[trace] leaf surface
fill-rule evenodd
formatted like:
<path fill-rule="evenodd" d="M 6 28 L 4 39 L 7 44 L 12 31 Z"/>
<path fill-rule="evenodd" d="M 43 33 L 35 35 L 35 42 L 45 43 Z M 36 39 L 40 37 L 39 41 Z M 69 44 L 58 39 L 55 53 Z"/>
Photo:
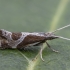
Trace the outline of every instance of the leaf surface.
<path fill-rule="evenodd" d="M 9 31 L 16 32 L 46 32 L 53 31 L 58 28 L 62 27 L 68 24 L 70 24 L 70 1 L 68 0 L 19 0 L 21 1 L 17 0 L 0 0 L 0 29 L 5 29 Z M 52 40 L 47 42 L 51 45 L 51 47 L 59 51 L 59 53 L 56 53 L 49 49 L 45 43 L 43 46 L 44 47 L 45 47 L 43 51 L 43 57 L 45 61 L 43 62 L 40 58 L 39 52 L 40 48 L 40 46 L 32 47 L 28 48 L 25 52 L 24 50 L 22 51 L 16 50 L 18 49 L 12 50 L 13 49 L 0 50 L 0 70 L 70 70 L 70 41 L 68 41 L 60 39 L 55 39 L 57 40 Z M 60 35 L 61 36 L 70 38 L 70 27 L 67 28 L 60 31 L 56 32 L 56 35 Z M 37 58 L 37 59 L 33 61 L 33 60 L 36 56 Z"/>

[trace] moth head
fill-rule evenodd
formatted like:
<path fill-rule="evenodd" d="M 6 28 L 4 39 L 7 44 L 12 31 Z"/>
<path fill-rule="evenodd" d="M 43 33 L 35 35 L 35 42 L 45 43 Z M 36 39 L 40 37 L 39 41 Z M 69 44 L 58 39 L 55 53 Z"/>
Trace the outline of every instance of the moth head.
<path fill-rule="evenodd" d="M 49 32 L 45 34 L 47 35 L 46 36 L 47 40 L 51 40 L 53 39 L 60 38 L 58 37 L 54 34 L 55 33 Z"/>
<path fill-rule="evenodd" d="M 60 36 L 56 36 L 54 33 L 61 30 L 70 26 L 70 24 L 68 25 L 67 25 L 58 29 L 55 30 L 55 31 L 48 33 L 46 33 L 47 37 L 50 39 L 48 40 L 59 38 L 67 40 L 70 40 L 69 38 L 62 37 Z"/>

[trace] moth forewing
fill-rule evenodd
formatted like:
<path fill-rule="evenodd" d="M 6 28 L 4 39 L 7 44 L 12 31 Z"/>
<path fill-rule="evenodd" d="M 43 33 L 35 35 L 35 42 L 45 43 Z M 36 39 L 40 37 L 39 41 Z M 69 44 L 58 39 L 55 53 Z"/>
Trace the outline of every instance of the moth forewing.
<path fill-rule="evenodd" d="M 34 46 L 39 44 L 46 40 L 46 37 L 44 35 L 38 34 L 38 33 L 36 34 L 35 33 L 31 33 L 25 37 L 25 39 L 17 47 L 20 48 L 21 45 L 23 46 L 23 49 L 24 47 L 32 45 L 31 46 Z M 38 34 L 38 35 L 37 35 Z"/>

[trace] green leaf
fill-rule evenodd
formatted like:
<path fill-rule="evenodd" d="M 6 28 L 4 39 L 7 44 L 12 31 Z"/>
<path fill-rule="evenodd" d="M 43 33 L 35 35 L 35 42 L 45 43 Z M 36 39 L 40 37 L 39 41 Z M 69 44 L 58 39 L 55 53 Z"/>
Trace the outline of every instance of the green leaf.
<path fill-rule="evenodd" d="M 70 1 L 68 0 L 0 0 L 0 29 L 4 29 L 14 32 L 20 32 L 18 31 L 23 32 L 21 31 L 26 32 L 46 32 L 53 31 L 58 28 L 62 27 L 68 24 L 70 24 Z M 68 41 L 60 39 L 55 39 L 57 40 L 52 40 L 47 42 L 51 45 L 51 47 L 59 51 L 59 53 L 56 53 L 49 49 L 45 43 L 43 46 L 44 48 L 43 53 L 43 57 L 45 61 L 43 62 L 40 58 L 39 52 L 40 48 L 40 46 L 33 47 L 29 47 L 26 51 L 20 51 L 16 49 L 14 50 L 10 49 L 0 50 L 0 70 L 70 70 L 70 41 Z M 70 38 L 70 27 L 67 28 L 56 32 L 56 35 L 65 37 Z M 37 59 L 34 58 L 38 57 L 37 58 Z"/>

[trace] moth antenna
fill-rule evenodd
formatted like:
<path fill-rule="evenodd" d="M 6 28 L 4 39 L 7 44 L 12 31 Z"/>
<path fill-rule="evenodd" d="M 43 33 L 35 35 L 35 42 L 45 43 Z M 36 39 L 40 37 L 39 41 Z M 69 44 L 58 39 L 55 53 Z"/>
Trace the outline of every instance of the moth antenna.
<path fill-rule="evenodd" d="M 60 39 L 70 40 L 69 38 L 67 38 L 60 36 L 53 36 L 55 37 L 62 38 Z"/>
<path fill-rule="evenodd" d="M 67 25 L 58 29 L 54 30 L 56 31 L 50 32 L 53 33 L 57 31 L 61 30 L 70 26 L 70 24 L 68 25 Z"/>

